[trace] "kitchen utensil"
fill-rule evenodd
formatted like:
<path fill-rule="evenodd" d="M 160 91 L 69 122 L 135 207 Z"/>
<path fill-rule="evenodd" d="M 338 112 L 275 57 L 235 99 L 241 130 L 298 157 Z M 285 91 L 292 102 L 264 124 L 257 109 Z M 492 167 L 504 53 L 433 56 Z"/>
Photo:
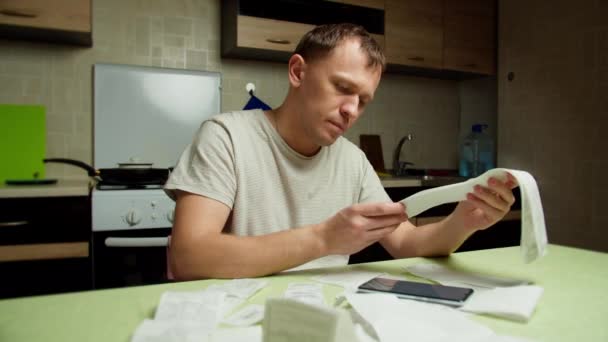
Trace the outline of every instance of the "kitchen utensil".
<path fill-rule="evenodd" d="M 81 161 L 64 158 L 48 158 L 43 160 L 46 163 L 51 162 L 69 164 L 85 169 L 89 176 L 98 178 L 102 182 L 107 185 L 141 185 L 164 184 L 168 178 L 169 170 L 165 168 L 152 168 L 150 163 L 146 163 L 140 164 L 139 167 L 133 167 L 131 162 L 129 167 L 108 168 L 96 169 L 89 165 Z"/>
<path fill-rule="evenodd" d="M 375 171 L 383 173 L 387 171 L 385 169 L 382 151 L 381 140 L 379 135 L 372 135 L 360 134 L 360 147 L 370 162 Z"/>

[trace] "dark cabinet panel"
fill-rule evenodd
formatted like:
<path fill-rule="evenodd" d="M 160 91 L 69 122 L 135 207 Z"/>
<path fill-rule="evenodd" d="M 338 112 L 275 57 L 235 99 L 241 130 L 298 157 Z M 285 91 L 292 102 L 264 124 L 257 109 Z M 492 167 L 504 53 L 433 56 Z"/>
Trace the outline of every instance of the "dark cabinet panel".
<path fill-rule="evenodd" d="M 0 285 L 0 298 L 58 293 L 91 289 L 92 285 L 90 249 L 91 221 L 90 196 L 74 196 L 72 197 L 46 197 L 6 198 L 0 199 L 0 272 L 3 276 Z"/>
<path fill-rule="evenodd" d="M 7 245 L 37 243 L 88 241 L 90 233 L 90 225 L 91 209 L 89 198 L 80 196 L 72 197 L 40 197 L 20 198 L 0 199 L 0 239 L 0 245 Z"/>
<path fill-rule="evenodd" d="M 91 270 L 90 258 L 71 258 L 69 259 L 43 260 L 10 262 L 0 262 L 0 272 L 3 276 L 0 285 L 0 298 L 6 298 L 39 295 L 70 292 L 88 290 L 92 289 Z"/>

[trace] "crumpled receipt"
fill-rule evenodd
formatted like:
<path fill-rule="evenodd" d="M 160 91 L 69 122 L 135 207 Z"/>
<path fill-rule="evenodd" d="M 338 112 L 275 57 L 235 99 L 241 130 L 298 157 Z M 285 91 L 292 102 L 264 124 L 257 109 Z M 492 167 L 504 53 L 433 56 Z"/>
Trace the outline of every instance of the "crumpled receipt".
<path fill-rule="evenodd" d="M 527 264 L 546 254 L 547 236 L 543 210 L 539 192 L 535 179 L 528 172 L 517 170 L 501 168 L 494 168 L 479 176 L 463 182 L 421 191 L 400 201 L 405 204 L 408 216 L 413 217 L 431 208 L 442 204 L 462 201 L 466 199 L 467 193 L 474 192 L 474 185 L 487 186 L 489 178 L 493 177 L 504 182 L 508 179 L 506 172 L 510 173 L 518 182 L 521 194 L 522 217 L 521 224 L 521 238 L 520 245 L 523 258 Z"/>

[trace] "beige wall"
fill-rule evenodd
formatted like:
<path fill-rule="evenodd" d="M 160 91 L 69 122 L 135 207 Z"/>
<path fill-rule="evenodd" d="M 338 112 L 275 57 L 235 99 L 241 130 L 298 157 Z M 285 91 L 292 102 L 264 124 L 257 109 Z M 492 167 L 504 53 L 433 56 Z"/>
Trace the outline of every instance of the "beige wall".
<path fill-rule="evenodd" d="M 459 86 L 460 110 L 460 127 L 459 140 L 471 132 L 471 126 L 478 123 L 487 124 L 488 128 L 484 132 L 490 136 L 496 141 L 497 125 L 497 81 L 495 77 L 486 77 L 482 78 L 460 81 Z"/>
<path fill-rule="evenodd" d="M 279 105 L 287 90 L 285 64 L 220 59 L 219 52 L 220 27 L 219 0 L 142 1 L 104 0 L 93 1 L 94 43 L 93 48 L 4 40 L 0 40 L 0 103 L 33 103 L 45 105 L 47 112 L 47 156 L 73 158 L 92 162 L 92 64 L 99 62 L 210 70 L 222 72 L 222 111 L 242 108 L 248 98 L 245 89 L 246 82 L 254 82 L 257 87 L 256 94 L 272 106 Z M 387 75 L 377 93 L 377 99 L 369 108 L 366 114 L 346 136 L 356 142 L 360 133 L 381 133 L 385 152 L 385 163 L 389 166 L 393 148 L 400 137 L 408 132 L 415 135 L 412 153 L 416 153 L 418 166 L 435 167 L 453 167 L 457 166 L 455 143 L 458 132 L 458 94 L 456 82 Z M 73 177 L 84 176 L 83 171 L 74 167 L 49 163 L 46 174 L 51 177 Z"/>
<path fill-rule="evenodd" d="M 572 1 L 546 1 L 502 0 L 499 5 L 500 25 L 499 29 L 498 126 L 499 166 L 528 170 L 537 178 L 546 213 L 549 242 L 608 251 L 608 154 L 602 136 L 608 126 L 608 2 L 602 0 Z M 507 72 L 513 72 L 515 77 L 511 83 L 507 79 Z"/>

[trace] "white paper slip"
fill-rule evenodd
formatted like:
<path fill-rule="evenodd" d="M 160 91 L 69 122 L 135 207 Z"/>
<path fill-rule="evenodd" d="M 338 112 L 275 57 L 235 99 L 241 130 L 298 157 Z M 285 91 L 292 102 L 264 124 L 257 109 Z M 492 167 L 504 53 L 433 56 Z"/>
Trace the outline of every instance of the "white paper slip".
<path fill-rule="evenodd" d="M 264 306 L 257 304 L 251 304 L 236 312 L 223 320 L 223 323 L 235 326 L 248 326 L 253 325 L 262 321 L 264 317 Z"/>
<path fill-rule="evenodd" d="M 284 294 L 284 298 L 286 298 L 305 303 L 309 304 L 318 305 L 326 305 L 324 298 L 322 290 L 322 285 L 314 283 L 290 283 L 287 289 Z"/>
<path fill-rule="evenodd" d="M 191 322 L 159 321 L 146 319 L 137 327 L 131 338 L 131 342 L 205 342 L 210 341 L 210 335 L 212 331 L 201 325 Z"/>
<path fill-rule="evenodd" d="M 422 342 L 454 341 L 473 342 L 525 341 L 505 336 L 500 336 L 494 333 L 490 328 L 470 319 L 468 315 L 455 309 L 445 306 L 405 299 L 400 299 L 390 294 L 347 294 L 347 299 L 353 308 L 372 326 L 380 341 L 385 342 L 413 341 Z"/>
<path fill-rule="evenodd" d="M 521 195 L 522 216 L 521 225 L 521 239 L 520 243 L 522 255 L 525 262 L 530 262 L 546 254 L 547 238 L 544 215 L 540 196 L 536 182 L 530 173 L 524 171 L 500 168 L 496 168 L 488 171 L 481 175 L 463 182 L 421 191 L 402 200 L 406 207 L 406 212 L 409 217 L 413 217 L 431 208 L 442 204 L 462 201 L 466 199 L 467 193 L 474 192 L 474 185 L 487 186 L 489 178 L 493 177 L 502 181 L 507 181 L 506 172 L 510 173 L 518 182 Z"/>
<path fill-rule="evenodd" d="M 247 327 L 243 327 L 224 329 L 219 329 L 213 332 L 211 340 L 214 342 L 262 342 L 262 327 L 258 325 L 258 326 Z"/>
<path fill-rule="evenodd" d="M 209 331 L 216 328 L 221 314 L 225 296 L 225 292 L 207 291 L 197 291 L 189 292 L 167 291 L 162 294 L 155 316 L 155 320 L 180 321 L 180 322 L 189 321 L 195 322 L 201 327 Z"/>
<path fill-rule="evenodd" d="M 220 310 L 220 317 L 224 317 L 228 314 L 230 313 L 237 307 L 245 302 L 245 300 L 237 297 L 226 295 L 223 303 Z"/>
<path fill-rule="evenodd" d="M 526 280 L 501 277 L 480 274 L 454 270 L 444 266 L 430 263 L 419 263 L 414 265 L 404 267 L 406 271 L 420 277 L 435 281 L 444 285 L 471 287 L 475 289 L 486 288 L 505 287 L 531 284 Z"/>
<path fill-rule="evenodd" d="M 244 278 L 242 279 L 236 279 L 228 281 L 222 284 L 217 284 L 211 285 L 206 289 L 211 290 L 220 290 L 226 292 L 228 295 L 237 297 L 243 299 L 248 299 L 256 293 L 267 286 L 268 282 L 267 280 L 257 279 Z"/>
<path fill-rule="evenodd" d="M 491 329 L 469 319 L 466 314 L 448 307 L 435 304 L 423 303 L 405 299 L 399 299 L 393 295 L 381 294 L 347 294 L 347 299 L 353 308 L 372 325 L 381 342 L 404 341 L 436 341 L 475 340 L 494 335 Z"/>
<path fill-rule="evenodd" d="M 355 291 L 362 284 L 376 277 L 383 275 L 385 273 L 354 270 L 348 270 L 344 271 L 339 271 L 329 272 L 319 276 L 315 276 L 311 277 L 311 279 L 322 283 L 340 286 L 348 290 Z"/>
<path fill-rule="evenodd" d="M 266 301 L 265 312 L 265 318 L 262 325 L 263 329 L 263 342 L 282 342 L 286 341 L 295 342 L 306 342 L 310 341 L 321 342 L 347 342 L 356 341 L 354 326 L 348 312 L 342 309 L 337 309 L 315 305 L 311 305 L 290 299 L 280 298 L 271 298 Z"/>
<path fill-rule="evenodd" d="M 355 333 L 358 342 L 378 342 L 378 339 L 371 337 L 368 333 L 361 325 L 355 324 Z"/>
<path fill-rule="evenodd" d="M 501 335 L 494 335 L 480 340 L 472 341 L 467 341 L 470 342 L 535 342 L 535 340 L 524 338 L 511 336 Z"/>
<path fill-rule="evenodd" d="M 499 287 L 494 289 L 489 289 L 477 291 L 470 297 L 460 309 L 468 312 L 485 314 L 505 318 L 516 321 L 527 322 L 532 315 L 538 303 L 543 292 L 543 288 L 538 286 L 529 285 L 527 286 Z"/>

